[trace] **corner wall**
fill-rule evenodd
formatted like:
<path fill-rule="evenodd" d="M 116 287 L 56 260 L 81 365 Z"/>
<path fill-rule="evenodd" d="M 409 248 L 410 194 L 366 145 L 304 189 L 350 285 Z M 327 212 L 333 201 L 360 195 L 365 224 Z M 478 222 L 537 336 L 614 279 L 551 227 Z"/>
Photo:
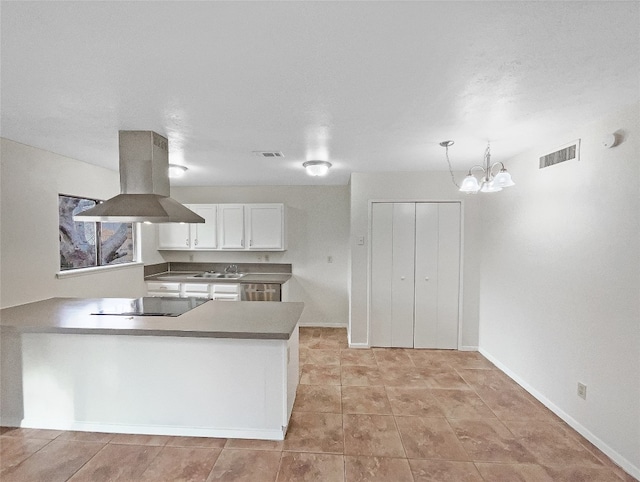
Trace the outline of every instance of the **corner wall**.
<path fill-rule="evenodd" d="M 350 276 L 350 341 L 352 345 L 367 346 L 369 342 L 368 331 L 368 294 L 369 272 L 368 260 L 369 240 L 369 200 L 406 201 L 462 201 L 463 211 L 463 264 L 461 349 L 477 349 L 478 341 L 478 304 L 479 258 L 476 253 L 479 245 L 479 210 L 478 197 L 461 195 L 453 184 L 449 172 L 433 172 L 353 173 L 351 177 L 351 220 L 350 247 L 351 251 Z M 365 245 L 357 245 L 358 236 L 365 236 Z M 465 173 L 458 173 L 459 180 Z"/>
<path fill-rule="evenodd" d="M 166 261 L 220 262 L 258 263 L 258 256 L 268 255 L 270 263 L 292 263 L 293 277 L 287 284 L 288 301 L 301 301 L 306 304 L 299 324 L 310 326 L 346 326 L 348 321 L 348 301 L 347 282 L 349 215 L 349 186 L 249 186 L 227 187 L 217 186 L 213 187 L 176 187 L 171 190 L 172 197 L 182 203 L 284 203 L 286 207 L 287 250 L 283 252 L 209 252 L 161 251 L 161 256 Z M 145 260 L 154 253 L 143 250 Z M 327 262 L 330 255 L 332 262 Z"/>
<path fill-rule="evenodd" d="M 5 139 L 0 139 L 1 190 L 0 195 L 0 261 L 2 268 L 0 274 L 0 308 L 58 296 L 77 297 L 139 297 L 144 293 L 143 267 L 139 266 L 103 271 L 65 279 L 55 278 L 60 266 L 59 243 L 58 193 L 107 199 L 119 193 L 119 180 L 117 172 L 98 167 L 36 148 Z"/>
<path fill-rule="evenodd" d="M 496 195 L 483 196 L 483 240 L 480 291 L 480 351 L 504 370 L 634 476 L 640 477 L 640 107 L 636 104 L 621 112 L 570 132 L 506 163 L 517 185 Z M 580 161 L 570 161 L 538 170 L 538 158 L 577 138 L 582 140 Z M 602 137 L 616 131 L 623 141 L 617 146 L 609 149 L 602 147 Z M 587 384 L 587 400 L 577 397 L 577 382 Z"/>

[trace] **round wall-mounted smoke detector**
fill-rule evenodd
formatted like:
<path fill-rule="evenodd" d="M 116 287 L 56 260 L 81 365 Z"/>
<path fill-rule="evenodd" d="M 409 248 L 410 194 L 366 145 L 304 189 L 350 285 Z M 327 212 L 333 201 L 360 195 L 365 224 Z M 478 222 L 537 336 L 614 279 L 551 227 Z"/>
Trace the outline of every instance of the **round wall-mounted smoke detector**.
<path fill-rule="evenodd" d="M 615 134 L 609 134 L 603 138 L 601 142 L 602 142 L 603 147 L 607 148 L 611 148 L 615 146 L 617 143 L 617 138 Z"/>

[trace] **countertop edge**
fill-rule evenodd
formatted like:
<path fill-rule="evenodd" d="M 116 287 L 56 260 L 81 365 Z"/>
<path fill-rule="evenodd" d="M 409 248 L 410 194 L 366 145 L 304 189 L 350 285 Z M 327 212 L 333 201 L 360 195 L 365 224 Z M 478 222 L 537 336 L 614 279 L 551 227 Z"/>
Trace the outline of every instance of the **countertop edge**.
<path fill-rule="evenodd" d="M 126 320 L 117 316 L 105 316 L 92 319 L 91 310 L 95 310 L 95 303 L 130 299 L 91 298 L 87 299 L 73 298 L 51 298 L 44 300 L 0 309 L 0 331 L 4 334 L 21 333 L 75 334 L 92 335 L 157 336 L 202 338 L 214 338 L 266 340 L 289 340 L 295 330 L 304 309 L 304 302 L 235 302 L 209 301 L 177 317 L 131 317 Z"/>
<path fill-rule="evenodd" d="M 250 332 L 209 331 L 191 330 L 169 330 L 117 329 L 99 328 L 95 329 L 81 328 L 55 328 L 0 326 L 0 332 L 4 333 L 27 334 L 71 334 L 94 335 L 125 336 L 150 336 L 155 337 L 159 336 L 168 337 L 199 338 L 239 339 L 252 340 L 266 340 L 285 341 L 289 339 L 291 335 L 283 332 L 274 333 L 264 332 Z"/>
<path fill-rule="evenodd" d="M 146 276 L 144 279 L 145 282 L 152 281 L 168 282 L 187 283 L 204 283 L 209 284 L 213 283 L 244 284 L 252 283 L 283 284 L 290 280 L 293 274 L 289 273 L 247 273 L 242 277 L 237 279 L 223 278 L 197 278 L 188 275 L 161 273 Z"/>

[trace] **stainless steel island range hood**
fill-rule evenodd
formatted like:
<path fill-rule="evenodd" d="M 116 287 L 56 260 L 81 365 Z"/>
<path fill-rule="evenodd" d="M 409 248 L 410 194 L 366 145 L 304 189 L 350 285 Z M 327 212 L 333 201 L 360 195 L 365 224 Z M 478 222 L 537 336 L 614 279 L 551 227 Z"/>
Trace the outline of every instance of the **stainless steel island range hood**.
<path fill-rule="evenodd" d="M 119 165 L 121 193 L 116 196 L 74 216 L 79 221 L 120 222 L 140 222 L 163 223 L 170 222 L 205 223 L 203 218 L 171 198 L 168 173 L 168 142 L 166 138 L 152 131 L 119 131 Z"/>

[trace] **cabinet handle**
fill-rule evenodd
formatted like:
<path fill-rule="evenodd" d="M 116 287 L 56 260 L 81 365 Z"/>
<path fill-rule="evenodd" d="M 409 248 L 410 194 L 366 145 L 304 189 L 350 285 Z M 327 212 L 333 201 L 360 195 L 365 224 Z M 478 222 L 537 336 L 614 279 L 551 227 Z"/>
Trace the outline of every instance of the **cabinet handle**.
<path fill-rule="evenodd" d="M 198 244 L 198 239 L 195 239 L 194 244 L 196 247 Z"/>
<path fill-rule="evenodd" d="M 251 239 L 249 245 L 249 246 L 253 246 L 253 243 Z"/>
<path fill-rule="evenodd" d="M 425 277 L 425 281 L 429 281 L 429 278 L 427 277 Z"/>
<path fill-rule="evenodd" d="M 186 241 L 185 245 L 188 246 L 189 246 L 189 239 L 186 239 Z"/>
<path fill-rule="evenodd" d="M 405 280 L 405 276 L 403 276 L 402 275 L 401 280 Z"/>

